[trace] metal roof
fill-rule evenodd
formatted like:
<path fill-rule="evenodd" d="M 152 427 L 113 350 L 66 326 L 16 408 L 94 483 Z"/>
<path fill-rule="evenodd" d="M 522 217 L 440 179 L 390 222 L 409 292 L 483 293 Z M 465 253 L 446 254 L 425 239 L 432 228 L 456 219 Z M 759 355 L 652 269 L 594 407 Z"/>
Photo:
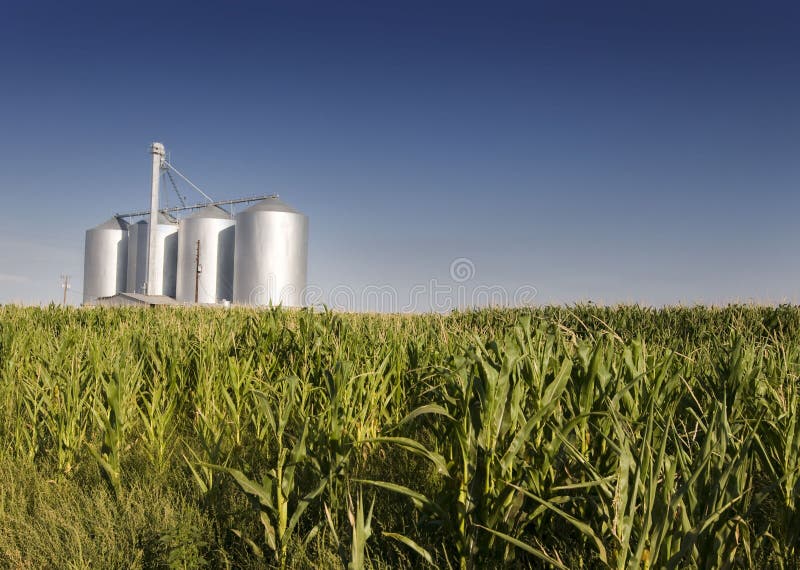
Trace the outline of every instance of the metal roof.
<path fill-rule="evenodd" d="M 206 206 L 185 219 L 209 218 L 216 219 L 222 219 L 231 220 L 232 218 L 229 212 L 218 206 Z"/>
<path fill-rule="evenodd" d="M 274 211 L 301 214 L 300 212 L 279 199 L 276 195 L 273 197 L 269 197 L 257 203 L 244 211 L 244 212 L 267 211 Z"/>
<path fill-rule="evenodd" d="M 175 225 L 177 222 L 177 220 L 171 216 L 160 212 L 158 215 L 158 225 Z M 142 219 L 135 223 L 130 225 L 140 225 L 149 223 L 149 215 L 144 219 Z"/>
<path fill-rule="evenodd" d="M 149 305 L 180 305 L 180 303 L 173 298 L 162 295 L 149 295 L 134 293 L 121 292 L 109 297 L 101 297 L 97 299 L 98 302 L 107 301 L 113 301 L 113 299 L 117 298 L 130 300 L 139 303 Z"/>
<path fill-rule="evenodd" d="M 103 230 L 107 229 L 118 230 L 126 230 L 129 224 L 124 220 L 113 215 L 110 219 L 103 223 L 91 229 Z"/>

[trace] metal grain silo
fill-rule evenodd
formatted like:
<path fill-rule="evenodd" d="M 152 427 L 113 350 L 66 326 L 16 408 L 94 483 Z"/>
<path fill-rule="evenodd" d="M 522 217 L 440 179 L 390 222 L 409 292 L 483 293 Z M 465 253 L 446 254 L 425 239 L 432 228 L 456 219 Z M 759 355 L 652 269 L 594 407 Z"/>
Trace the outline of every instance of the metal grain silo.
<path fill-rule="evenodd" d="M 155 272 L 156 278 L 155 283 L 149 294 L 175 297 L 177 266 L 178 227 L 172 218 L 159 213 L 159 222 L 156 228 L 156 239 L 154 245 Z M 147 248 L 148 242 L 149 224 L 145 219 L 130 225 L 128 231 L 128 264 L 126 292 L 133 293 L 144 293 L 146 290 L 148 254 Z"/>
<path fill-rule="evenodd" d="M 86 231 L 85 244 L 83 293 L 83 303 L 92 302 L 101 297 L 112 296 L 125 290 L 127 265 L 128 223 L 119 218 L 113 217 L 106 222 Z"/>
<path fill-rule="evenodd" d="M 235 303 L 262 306 L 269 305 L 302 306 L 307 273 L 308 218 L 276 197 L 270 197 L 259 202 L 236 216 L 234 276 L 234 288 L 233 299 Z"/>
<path fill-rule="evenodd" d="M 217 206 L 208 206 L 181 221 L 178 232 L 178 246 L 176 300 L 183 302 L 195 302 L 195 292 L 199 303 L 214 303 L 232 299 L 233 287 L 234 244 L 235 222 L 229 213 Z M 197 273 L 198 243 L 199 245 L 199 261 L 201 272 Z"/>
<path fill-rule="evenodd" d="M 128 253 L 126 287 L 125 291 L 129 293 L 139 293 L 143 292 L 146 279 L 148 224 L 143 220 L 129 226 L 128 231 Z"/>

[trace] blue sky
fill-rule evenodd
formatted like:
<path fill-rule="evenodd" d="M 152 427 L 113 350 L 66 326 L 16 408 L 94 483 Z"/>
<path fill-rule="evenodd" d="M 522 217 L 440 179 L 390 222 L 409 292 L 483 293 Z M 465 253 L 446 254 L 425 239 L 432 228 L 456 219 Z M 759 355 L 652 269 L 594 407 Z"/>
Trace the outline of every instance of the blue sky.
<path fill-rule="evenodd" d="M 372 308 L 362 299 L 365 288 L 393 288 L 400 309 L 421 289 L 446 288 L 456 298 L 461 288 L 536 289 L 535 302 L 641 302 L 650 304 L 800 301 L 800 230 L 796 221 L 800 197 L 800 6 L 795 2 L 351 2 L 16 2 L 0 6 L 0 302 L 46 303 L 60 298 L 59 274 L 73 275 L 72 303 L 80 301 L 84 231 L 117 212 L 148 207 L 150 141 L 164 141 L 173 163 L 216 199 L 274 192 L 310 216 L 309 281 L 323 293 L 353 291 L 357 308 Z M 451 263 L 466 257 L 475 273 L 464 283 L 451 278 Z"/>

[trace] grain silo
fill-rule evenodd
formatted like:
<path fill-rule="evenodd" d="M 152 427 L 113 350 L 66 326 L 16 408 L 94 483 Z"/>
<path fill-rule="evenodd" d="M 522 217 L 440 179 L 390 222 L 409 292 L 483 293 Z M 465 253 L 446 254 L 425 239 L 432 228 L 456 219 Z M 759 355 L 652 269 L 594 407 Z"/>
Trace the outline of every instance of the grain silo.
<path fill-rule="evenodd" d="M 109 222 L 87 231 L 84 277 L 85 287 L 84 302 L 92 303 L 101 296 L 108 305 L 137 303 L 152 306 L 171 303 L 219 303 L 227 300 L 257 306 L 279 305 L 302 306 L 305 292 L 307 270 L 308 218 L 278 199 L 277 195 L 244 197 L 215 201 L 171 164 L 163 144 L 155 142 L 150 145 L 151 164 L 150 209 L 115 214 Z M 161 208 L 161 181 L 166 176 L 178 194 L 181 205 Z M 173 173 L 203 196 L 205 202 L 188 205 L 176 184 Z M 223 207 L 244 203 L 255 204 L 233 218 Z M 178 223 L 170 214 L 180 215 L 192 211 L 197 212 Z"/>
<path fill-rule="evenodd" d="M 159 222 L 156 226 L 155 239 L 153 246 L 154 272 L 155 280 L 150 288 L 146 290 L 146 284 L 148 273 L 148 245 L 149 223 L 143 220 L 129 226 L 128 250 L 128 265 L 126 293 L 142 293 L 146 291 L 152 295 L 165 295 L 175 297 L 177 265 L 178 227 L 173 219 L 163 214 L 159 214 Z"/>
<path fill-rule="evenodd" d="M 128 225 L 124 220 L 113 216 L 106 222 L 86 231 L 85 244 L 83 293 L 83 303 L 93 303 L 97 298 L 114 295 L 125 290 L 127 265 Z"/>
<path fill-rule="evenodd" d="M 178 246 L 176 300 L 183 302 L 214 303 L 232 299 L 235 221 L 228 212 L 218 206 L 207 206 L 192 215 L 181 220 L 178 232 Z"/>
<path fill-rule="evenodd" d="M 236 216 L 234 263 L 234 288 L 233 299 L 235 303 L 260 306 L 273 305 L 302 306 L 307 273 L 308 221 L 307 217 L 275 197 L 269 197 L 257 203 Z"/>
<path fill-rule="evenodd" d="M 128 231 L 128 250 L 127 273 L 125 292 L 130 293 L 139 293 L 143 291 L 146 278 L 148 223 L 143 220 L 129 226 Z"/>

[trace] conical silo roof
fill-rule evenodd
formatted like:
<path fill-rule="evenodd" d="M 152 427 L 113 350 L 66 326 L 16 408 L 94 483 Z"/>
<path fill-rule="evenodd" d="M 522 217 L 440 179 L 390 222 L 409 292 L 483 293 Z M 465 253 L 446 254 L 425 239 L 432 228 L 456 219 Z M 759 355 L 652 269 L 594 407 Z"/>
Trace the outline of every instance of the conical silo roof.
<path fill-rule="evenodd" d="M 223 219 L 228 220 L 232 219 L 231 214 L 218 206 L 206 206 L 186 218 L 187 219 L 209 218 L 214 219 Z"/>
<path fill-rule="evenodd" d="M 171 216 L 167 215 L 162 212 L 159 212 L 157 225 L 173 225 L 177 224 L 177 220 Z M 149 224 L 150 219 L 149 215 L 130 225 L 142 225 Z"/>
<path fill-rule="evenodd" d="M 268 211 L 285 212 L 299 214 L 302 213 L 282 201 L 277 196 L 273 197 L 269 197 L 258 202 L 243 212 Z"/>
<path fill-rule="evenodd" d="M 115 230 L 127 230 L 129 225 L 126 221 L 122 219 L 115 216 L 113 216 L 108 220 L 92 228 L 96 230 L 104 230 L 108 229 Z"/>

